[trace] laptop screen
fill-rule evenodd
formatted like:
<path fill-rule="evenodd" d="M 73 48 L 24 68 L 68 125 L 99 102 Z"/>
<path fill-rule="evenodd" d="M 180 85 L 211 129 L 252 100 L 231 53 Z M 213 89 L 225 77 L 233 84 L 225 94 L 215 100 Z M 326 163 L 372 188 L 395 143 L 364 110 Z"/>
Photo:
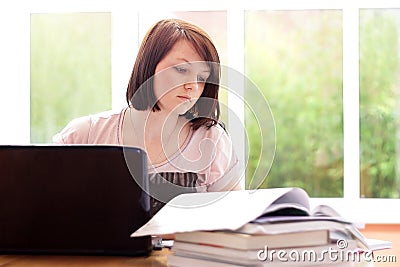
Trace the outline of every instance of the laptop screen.
<path fill-rule="evenodd" d="M 139 255 L 146 254 L 152 250 L 151 237 L 131 238 L 129 235 L 149 220 L 150 201 L 147 193 L 147 165 L 145 152 L 139 149 L 130 147 L 78 145 L 58 146 L 33 145 L 29 146 L 0 146 L 0 251 L 8 253 L 45 253 Z"/>

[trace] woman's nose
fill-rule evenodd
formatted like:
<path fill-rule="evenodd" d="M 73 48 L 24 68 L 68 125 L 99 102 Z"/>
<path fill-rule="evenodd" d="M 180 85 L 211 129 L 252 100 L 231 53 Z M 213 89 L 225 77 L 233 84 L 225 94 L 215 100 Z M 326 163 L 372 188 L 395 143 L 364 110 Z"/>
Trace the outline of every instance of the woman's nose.
<path fill-rule="evenodd" d="M 198 82 L 196 81 L 188 81 L 190 82 L 186 82 L 184 85 L 185 89 L 190 90 L 194 90 L 198 89 Z"/>

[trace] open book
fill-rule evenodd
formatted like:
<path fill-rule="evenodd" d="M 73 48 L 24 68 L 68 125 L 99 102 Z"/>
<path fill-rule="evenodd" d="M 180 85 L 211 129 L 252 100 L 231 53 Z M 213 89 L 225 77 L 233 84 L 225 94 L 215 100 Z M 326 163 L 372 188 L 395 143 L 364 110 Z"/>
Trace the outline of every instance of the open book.
<path fill-rule="evenodd" d="M 347 227 L 363 246 L 368 249 L 368 244 L 364 237 L 356 228 L 362 227 L 340 217 L 338 213 L 328 206 L 320 206 L 310 210 L 309 195 L 301 188 L 272 188 L 268 189 L 249 190 L 222 192 L 190 193 L 178 195 L 169 202 L 144 225 L 131 235 L 133 237 L 149 235 L 160 235 L 199 231 L 229 230 L 252 234 L 265 233 L 265 225 L 271 225 L 275 223 L 276 227 L 281 227 L 280 231 L 294 229 L 286 226 L 282 226 L 282 222 L 311 227 L 304 223 L 299 223 L 313 221 L 314 225 L 323 225 L 329 223 L 329 228 L 334 224 L 341 227 Z M 298 228 L 299 232 L 305 229 Z"/>

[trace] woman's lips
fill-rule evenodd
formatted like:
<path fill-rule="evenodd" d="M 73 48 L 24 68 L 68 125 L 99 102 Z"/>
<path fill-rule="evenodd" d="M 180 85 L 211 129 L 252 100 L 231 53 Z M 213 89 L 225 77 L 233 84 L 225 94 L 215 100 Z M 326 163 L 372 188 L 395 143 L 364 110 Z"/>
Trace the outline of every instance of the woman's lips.
<path fill-rule="evenodd" d="M 177 97 L 184 101 L 191 101 L 191 97 L 189 96 L 179 96 Z"/>

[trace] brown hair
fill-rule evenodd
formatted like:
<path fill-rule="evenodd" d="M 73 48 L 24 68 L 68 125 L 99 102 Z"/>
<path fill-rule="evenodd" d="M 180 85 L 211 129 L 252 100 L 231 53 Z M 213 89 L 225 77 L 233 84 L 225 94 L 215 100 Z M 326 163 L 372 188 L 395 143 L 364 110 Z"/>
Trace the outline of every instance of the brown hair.
<path fill-rule="evenodd" d="M 152 79 L 157 65 L 178 41 L 183 40 L 189 41 L 196 51 L 208 65 L 210 69 L 210 75 L 207 80 L 202 94 L 197 102 L 189 111 L 184 114 L 192 123 L 192 128 L 196 130 L 202 125 L 213 126 L 219 121 L 220 109 L 218 101 L 218 96 L 220 76 L 219 58 L 218 53 L 211 39 L 205 31 L 197 26 L 182 20 L 176 19 L 166 19 L 158 22 L 147 32 L 142 42 L 131 74 L 126 93 L 126 101 L 138 110 L 149 110 L 160 111 L 154 92 Z M 202 98 L 208 101 L 201 101 Z"/>

